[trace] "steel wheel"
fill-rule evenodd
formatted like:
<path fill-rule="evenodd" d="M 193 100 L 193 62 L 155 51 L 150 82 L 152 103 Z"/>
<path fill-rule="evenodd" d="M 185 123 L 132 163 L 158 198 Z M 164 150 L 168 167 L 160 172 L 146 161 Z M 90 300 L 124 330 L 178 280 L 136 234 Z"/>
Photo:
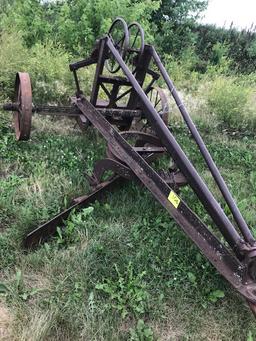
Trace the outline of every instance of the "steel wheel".
<path fill-rule="evenodd" d="M 141 26 L 137 22 L 133 22 L 128 26 L 129 36 L 129 46 L 126 61 L 131 71 L 134 73 L 136 72 L 138 63 L 139 63 L 144 50 L 145 45 L 144 36 L 144 31 Z"/>
<path fill-rule="evenodd" d="M 162 89 L 158 87 L 151 87 L 147 95 L 149 97 L 150 101 L 153 105 L 155 109 L 166 125 L 168 125 L 169 112 L 169 108 L 167 98 L 163 90 L 164 89 Z"/>
<path fill-rule="evenodd" d="M 31 127 L 32 113 L 32 92 L 30 78 L 28 73 L 22 73 L 20 72 L 16 74 L 15 89 L 15 103 L 17 103 L 19 109 L 13 113 L 13 118 L 16 137 L 17 140 L 28 140 L 30 136 Z"/>
<path fill-rule="evenodd" d="M 127 25 L 125 21 L 121 18 L 116 18 L 112 24 L 109 30 L 108 35 L 116 49 L 117 49 L 120 55 L 123 59 L 125 59 L 129 42 L 129 34 Z M 112 54 L 110 52 L 110 55 L 106 62 L 106 67 L 108 71 L 112 73 L 116 73 L 120 68 L 119 64 L 117 62 Z"/>
<path fill-rule="evenodd" d="M 146 94 L 150 101 L 154 107 L 154 108 L 158 114 L 162 119 L 166 125 L 168 125 L 169 117 L 169 107 L 166 95 L 162 89 L 158 87 L 151 87 L 147 92 Z M 136 126 L 135 124 L 137 130 L 144 131 L 152 130 L 152 129 L 149 122 L 148 122 L 147 118 L 144 118 L 137 122 Z"/>

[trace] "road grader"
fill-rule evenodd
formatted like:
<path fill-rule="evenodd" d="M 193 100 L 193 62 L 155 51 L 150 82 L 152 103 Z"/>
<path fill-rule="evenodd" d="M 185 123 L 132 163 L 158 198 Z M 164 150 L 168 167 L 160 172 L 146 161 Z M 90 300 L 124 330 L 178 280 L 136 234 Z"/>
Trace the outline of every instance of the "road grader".
<path fill-rule="evenodd" d="M 38 105 L 33 103 L 30 76 L 23 71 L 16 74 L 14 98 L 13 102 L 4 104 L 1 108 L 12 113 L 16 140 L 26 140 L 30 138 L 32 114 L 51 115 L 62 115 L 74 118 L 81 129 L 86 132 L 88 127 L 96 129 L 107 142 L 106 158 L 96 162 L 92 173 L 89 178 L 91 193 L 76 198 L 70 207 L 30 232 L 24 240 L 25 248 L 32 248 L 56 233 L 57 227 L 61 226 L 73 210 L 79 210 L 103 198 L 107 191 L 111 191 L 130 180 L 138 180 L 148 189 L 156 200 L 163 206 L 184 232 L 194 243 L 217 270 L 248 303 L 253 313 L 256 314 L 256 240 L 240 212 L 227 186 L 165 68 L 154 46 L 145 43 L 143 29 L 136 21 L 129 25 L 121 18 L 115 18 L 107 34 L 98 40 L 88 58 L 68 65 L 74 77 L 75 93 L 70 99 L 70 106 Z M 169 110 L 166 91 L 156 86 L 159 78 L 173 98 L 185 123 L 203 158 L 233 217 L 232 222 L 227 216 L 178 142 L 169 126 Z M 190 186 L 212 220 L 217 233 L 203 222 L 197 214 L 183 200 L 179 190 L 181 186 Z M 95 71 L 90 98 L 84 95 L 79 78 L 79 70 L 95 64 Z M 159 171 L 154 168 L 154 161 L 163 155 L 169 155 L 172 161 L 172 167 Z M 113 174 L 106 179 L 109 170 Z"/>

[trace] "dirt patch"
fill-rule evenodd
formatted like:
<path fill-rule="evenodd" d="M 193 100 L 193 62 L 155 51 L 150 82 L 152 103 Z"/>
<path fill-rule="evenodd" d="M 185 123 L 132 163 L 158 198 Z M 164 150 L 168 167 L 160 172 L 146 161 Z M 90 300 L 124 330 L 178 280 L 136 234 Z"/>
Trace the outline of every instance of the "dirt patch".
<path fill-rule="evenodd" d="M 6 307 L 5 307 L 1 301 L 0 302 L 0 340 L 5 341 L 9 340 L 13 340 L 13 339 L 11 331 L 12 318 L 10 313 Z"/>

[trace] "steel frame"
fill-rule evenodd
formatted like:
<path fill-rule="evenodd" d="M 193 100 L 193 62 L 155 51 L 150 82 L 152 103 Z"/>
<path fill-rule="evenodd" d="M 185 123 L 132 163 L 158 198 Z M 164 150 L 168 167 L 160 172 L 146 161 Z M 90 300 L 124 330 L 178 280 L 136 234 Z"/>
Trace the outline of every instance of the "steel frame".
<path fill-rule="evenodd" d="M 81 208 L 104 196 L 105 191 L 111 190 L 127 179 L 137 179 L 146 187 L 215 267 L 226 279 L 248 302 L 253 312 L 256 312 L 256 242 L 225 183 L 204 142 L 179 96 L 154 47 L 150 45 L 145 45 L 134 70 L 130 70 L 122 56 L 109 35 L 99 39 L 90 57 L 82 61 L 70 64 L 70 69 L 73 73 L 76 86 L 76 94 L 71 99 L 71 107 L 58 108 L 59 113 L 62 109 L 68 116 L 75 116 L 83 127 L 93 125 L 108 143 L 107 158 L 96 163 L 93 174 L 89 179 L 94 191 L 88 196 L 76 199 L 75 204 L 48 222 L 33 231 L 26 237 L 25 246 L 30 247 L 34 246 L 56 232 L 57 227 L 67 218 L 72 210 Z M 188 158 L 163 120 L 164 111 L 159 114 L 147 95 L 153 84 L 161 76 L 174 99 L 186 124 L 202 155 L 236 222 L 236 226 L 229 220 L 217 201 Z M 177 192 L 179 187 L 186 184 L 191 187 L 221 233 L 229 246 L 219 240 L 179 196 Z M 80 68 L 85 67 L 96 63 L 96 68 L 90 100 L 86 99 L 81 89 L 77 72 Z M 169 153 L 177 168 L 170 171 L 171 175 L 167 175 L 163 172 L 156 172 L 150 164 L 154 159 L 164 153 Z M 121 133 L 122 128 L 128 130 L 134 119 L 147 119 L 155 135 L 130 131 Z M 115 60 L 124 76 L 103 76 L 105 63 L 110 57 Z M 119 91 L 121 86 L 129 86 L 124 94 L 130 96 L 125 107 L 118 106 L 118 102 L 124 95 L 120 95 Z M 56 114 L 56 108 L 44 106 L 34 106 L 33 110 Z M 100 86 L 106 94 L 110 101 L 103 103 L 98 101 Z M 107 181 L 102 182 L 103 175 L 106 170 L 112 170 L 115 175 Z M 20 102 L 5 105 L 5 109 L 19 111 Z M 137 133 L 138 137 L 133 147 L 128 141 L 128 137 Z M 147 74 L 153 78 L 145 88 L 145 81 Z M 157 72 L 150 69 L 151 61 L 156 65 Z M 105 84 L 112 84 L 112 89 L 108 90 Z"/>

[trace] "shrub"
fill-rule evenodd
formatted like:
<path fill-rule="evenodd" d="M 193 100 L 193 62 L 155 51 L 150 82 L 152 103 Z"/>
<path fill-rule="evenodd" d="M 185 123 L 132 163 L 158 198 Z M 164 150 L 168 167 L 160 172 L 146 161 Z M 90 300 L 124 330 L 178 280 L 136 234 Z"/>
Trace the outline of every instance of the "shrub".
<path fill-rule="evenodd" d="M 15 77 L 15 73 L 18 71 L 23 71 L 26 63 L 29 58 L 29 53 L 27 49 L 23 47 L 22 39 L 20 33 L 12 34 L 3 33 L 0 37 L 0 47 L 1 51 L 0 66 L 0 98 L 12 97 Z"/>
<path fill-rule="evenodd" d="M 229 128 L 240 128 L 245 125 L 249 118 L 248 113 L 250 113 L 248 106 L 251 93 L 250 89 L 246 88 L 241 85 L 236 83 L 233 79 L 229 78 L 217 77 L 212 83 L 208 92 L 207 96 L 207 100 L 210 112 L 210 114 L 215 114 L 220 123 Z"/>
<path fill-rule="evenodd" d="M 4 33 L 0 37 L 0 47 L 1 51 L 0 68 L 0 96 L 1 100 L 13 97 L 15 74 L 19 71 L 25 71 L 29 73 L 31 77 L 33 89 L 33 99 L 35 103 L 65 103 L 74 92 L 74 83 L 72 74 L 69 70 L 68 65 L 73 57 L 60 46 L 56 46 L 50 41 L 44 44 L 36 44 L 30 49 L 26 48 L 21 33 L 14 34 Z M 87 69 L 81 72 L 84 87 L 88 92 L 88 84 L 92 77 L 91 69 Z"/>
<path fill-rule="evenodd" d="M 185 90 L 192 91 L 196 90 L 199 84 L 200 75 L 198 71 L 197 73 L 197 68 L 200 62 L 192 47 L 188 49 L 184 50 L 182 54 L 180 59 L 176 59 L 171 55 L 164 55 L 164 63 L 167 70 L 171 78 L 177 87 L 182 88 Z"/>
<path fill-rule="evenodd" d="M 71 56 L 59 47 L 54 46 L 50 41 L 45 44 L 36 44 L 30 51 L 30 55 L 26 65 L 26 69 L 30 74 L 33 84 L 33 96 L 35 101 L 40 103 L 51 102 L 65 102 L 70 94 L 72 94 L 71 90 L 73 86 L 73 82 L 72 75 L 68 67 Z"/>

